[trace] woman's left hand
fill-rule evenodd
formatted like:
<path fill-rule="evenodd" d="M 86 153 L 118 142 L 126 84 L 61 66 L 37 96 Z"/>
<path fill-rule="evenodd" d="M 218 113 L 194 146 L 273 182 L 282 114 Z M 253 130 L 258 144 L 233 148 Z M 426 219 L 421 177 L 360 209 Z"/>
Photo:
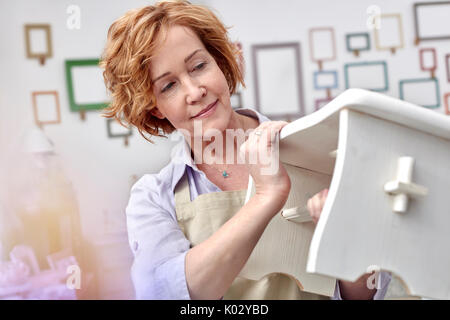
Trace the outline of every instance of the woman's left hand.
<path fill-rule="evenodd" d="M 329 189 L 325 189 L 315 195 L 307 201 L 307 208 L 312 219 L 316 225 L 319 219 L 328 194 Z"/>

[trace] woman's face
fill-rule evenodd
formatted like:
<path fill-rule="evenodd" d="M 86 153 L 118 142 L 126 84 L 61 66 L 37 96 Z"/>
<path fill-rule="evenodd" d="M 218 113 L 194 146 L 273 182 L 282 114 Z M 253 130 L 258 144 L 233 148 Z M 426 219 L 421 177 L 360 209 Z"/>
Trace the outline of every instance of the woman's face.
<path fill-rule="evenodd" d="M 175 128 L 189 131 L 192 137 L 194 136 L 194 121 L 202 121 L 202 136 L 207 129 L 214 128 L 224 132 L 227 126 L 233 111 L 231 107 L 229 89 L 226 79 L 224 75 L 214 59 L 205 48 L 202 42 L 191 29 L 176 25 L 169 28 L 166 40 L 151 60 L 151 78 L 153 82 L 153 90 L 158 106 L 152 110 L 152 114 L 161 119 L 167 118 Z M 196 115 L 210 107 L 210 111 L 202 117 Z"/>

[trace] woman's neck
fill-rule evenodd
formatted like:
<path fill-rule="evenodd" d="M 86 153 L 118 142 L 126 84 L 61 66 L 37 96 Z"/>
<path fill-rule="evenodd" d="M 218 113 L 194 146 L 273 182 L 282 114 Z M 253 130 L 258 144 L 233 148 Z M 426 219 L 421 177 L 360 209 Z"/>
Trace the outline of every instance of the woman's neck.
<path fill-rule="evenodd" d="M 203 138 L 201 143 L 202 147 L 199 151 L 197 148 L 192 148 L 192 143 L 190 144 L 191 150 L 191 155 L 197 164 L 236 164 L 238 163 L 237 159 L 239 150 L 241 144 L 244 143 L 248 136 L 248 130 L 256 128 L 259 124 L 258 120 L 248 116 L 242 115 L 234 111 L 233 111 L 227 128 L 219 135 L 213 136 L 211 140 L 203 141 Z"/>

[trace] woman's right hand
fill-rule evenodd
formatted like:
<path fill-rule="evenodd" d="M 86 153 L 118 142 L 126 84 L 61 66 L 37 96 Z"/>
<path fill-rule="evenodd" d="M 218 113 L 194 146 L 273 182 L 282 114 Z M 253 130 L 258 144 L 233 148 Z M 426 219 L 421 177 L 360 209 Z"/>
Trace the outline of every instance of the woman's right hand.
<path fill-rule="evenodd" d="M 245 163 L 249 170 L 249 173 L 253 178 L 257 195 L 266 197 L 281 206 L 285 203 L 289 194 L 291 185 L 290 179 L 279 158 L 279 132 L 288 123 L 284 121 L 266 121 L 261 124 L 254 130 L 250 134 L 247 140 L 240 146 L 240 157 L 245 160 Z M 262 132 L 258 136 L 256 132 Z"/>

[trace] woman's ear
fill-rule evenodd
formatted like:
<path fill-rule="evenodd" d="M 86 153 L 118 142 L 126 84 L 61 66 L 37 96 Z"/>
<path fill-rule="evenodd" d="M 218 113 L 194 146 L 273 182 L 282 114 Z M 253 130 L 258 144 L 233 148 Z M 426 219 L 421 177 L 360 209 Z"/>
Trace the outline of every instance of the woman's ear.
<path fill-rule="evenodd" d="M 160 119 L 165 119 L 165 117 L 159 110 L 156 106 L 150 110 L 151 114 L 156 117 Z"/>

